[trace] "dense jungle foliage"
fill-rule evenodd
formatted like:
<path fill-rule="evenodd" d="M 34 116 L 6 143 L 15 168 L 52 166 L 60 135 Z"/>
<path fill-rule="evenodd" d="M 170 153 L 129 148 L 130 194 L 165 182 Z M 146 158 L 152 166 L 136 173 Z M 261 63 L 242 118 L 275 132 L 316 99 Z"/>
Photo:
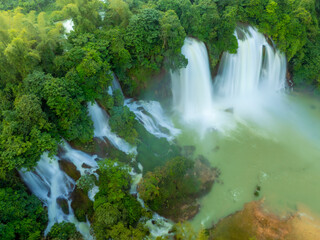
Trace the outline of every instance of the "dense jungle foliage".
<path fill-rule="evenodd" d="M 123 94 L 115 92 L 112 97 L 104 91 L 112 84 L 113 72 L 119 79 L 125 95 L 132 97 L 137 96 L 142 89 L 148 86 L 149 79 L 162 71 L 173 71 L 185 66 L 187 61 L 180 51 L 186 36 L 191 36 L 205 42 L 209 53 L 211 66 L 214 73 L 222 52 L 228 51 L 234 54 L 237 50 L 237 41 L 234 32 L 237 24 L 251 24 L 274 41 L 277 47 L 286 54 L 290 72 L 295 84 L 311 84 L 319 89 L 320 83 L 320 2 L 316 0 L 111 0 L 104 2 L 97 0 L 2 0 L 0 4 L 0 198 L 0 239 L 39 239 L 46 226 L 46 217 L 39 201 L 29 194 L 16 175 L 16 170 L 33 168 L 43 152 L 48 151 L 52 157 L 56 153 L 61 139 L 82 143 L 90 142 L 93 137 L 93 124 L 88 114 L 87 105 L 97 100 L 111 115 L 110 122 L 112 130 L 132 144 L 139 142 L 139 131 L 132 113 L 123 104 Z M 94 203 L 93 228 L 97 239 L 117 238 L 121 233 L 133 239 L 141 239 L 141 234 L 147 234 L 138 219 L 146 213 L 129 193 L 129 176 L 120 169 L 112 173 L 112 166 L 106 167 L 107 163 L 101 164 L 99 184 L 100 190 Z M 75 30 L 67 34 L 61 22 L 67 19 L 73 19 Z M 71 226 L 60 225 L 53 228 L 57 232 L 63 229 L 71 234 L 77 234 Z M 152 209 L 157 210 L 160 204 L 150 195 L 145 195 Z M 163 179 L 159 184 L 166 184 L 168 176 L 157 171 L 153 174 Z M 140 144 L 140 148 L 148 149 L 146 145 Z"/>

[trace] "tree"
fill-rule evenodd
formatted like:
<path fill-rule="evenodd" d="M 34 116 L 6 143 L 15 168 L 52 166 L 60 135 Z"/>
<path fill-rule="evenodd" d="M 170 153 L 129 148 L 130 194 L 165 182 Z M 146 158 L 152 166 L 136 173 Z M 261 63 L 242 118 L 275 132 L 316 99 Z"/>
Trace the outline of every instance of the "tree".
<path fill-rule="evenodd" d="M 0 4 L 0 10 L 12 10 L 18 7 L 21 7 L 24 13 L 25 12 L 29 12 L 32 10 L 38 11 L 42 10 L 50 4 L 51 4 L 55 1 L 51 0 L 2 0 Z"/>
<path fill-rule="evenodd" d="M 180 156 L 172 159 L 167 162 L 164 166 L 156 168 L 153 172 L 148 172 L 142 180 L 139 185 L 139 189 L 140 197 L 144 200 L 145 204 L 149 206 L 153 211 L 156 211 L 161 214 L 165 214 L 169 215 L 168 211 L 169 212 L 173 213 L 178 205 L 183 201 L 187 200 L 189 196 L 196 193 L 199 189 L 199 181 L 192 173 L 194 165 L 193 161 Z"/>
<path fill-rule="evenodd" d="M 146 80 L 146 73 L 154 72 L 159 71 L 163 60 L 162 50 L 161 43 L 160 34 L 161 36 L 160 27 L 160 20 L 161 14 L 158 10 L 150 8 L 146 8 L 141 10 L 138 14 L 134 15 L 130 18 L 129 24 L 126 30 L 125 40 L 126 44 L 126 48 L 130 52 L 133 62 L 134 69 L 131 70 L 134 76 L 140 76 L 142 80 Z"/>
<path fill-rule="evenodd" d="M 34 95 L 24 95 L 17 97 L 14 103 L 14 109 L 5 111 L 3 113 L 4 117 L 2 125 L 2 131 L 0 137 L 0 147 L 1 151 L 0 158 L 1 162 L 0 169 L 3 177 L 7 171 L 11 171 L 15 168 L 25 167 L 30 169 L 35 166 L 41 155 L 44 151 L 48 151 L 55 153 L 57 149 L 57 139 L 51 136 L 50 132 L 53 127 L 48 121 L 45 114 L 41 109 L 40 100 Z"/>
<path fill-rule="evenodd" d="M 132 112 L 130 110 L 127 106 L 116 106 L 112 108 L 111 112 L 111 116 L 109 120 L 109 123 L 112 131 L 122 138 L 123 138 L 127 141 L 132 144 L 135 144 L 137 140 L 138 134 L 135 128 L 135 124 L 137 120 L 135 118 L 135 114 Z"/>
<path fill-rule="evenodd" d="M 63 40 L 61 37 L 62 24 L 58 24 L 54 25 L 50 22 L 46 20 L 48 17 L 45 13 L 41 13 L 37 17 L 33 11 L 25 15 L 21 13 L 21 9 L 19 8 L 12 12 L 0 12 L 0 29 L 1 33 L 0 40 L 0 63 L 4 66 L 0 70 L 0 78 L 3 83 L 18 83 L 36 68 L 46 70 L 50 70 L 50 65 L 52 66 L 55 54 L 61 54 L 61 44 Z"/>
<path fill-rule="evenodd" d="M 74 239 L 81 240 L 83 239 L 82 236 L 77 230 L 74 224 L 69 222 L 64 222 L 64 221 L 60 223 L 55 223 L 50 230 L 50 231 L 47 236 L 47 239 L 50 240 L 65 240 Z"/>
<path fill-rule="evenodd" d="M 75 82 L 62 78 L 52 78 L 45 83 L 43 90 L 45 100 L 48 107 L 53 112 L 55 117 L 51 118 L 58 128 L 60 134 L 67 140 L 71 140 L 78 139 L 83 142 L 85 142 L 91 139 L 93 135 L 93 125 L 92 121 L 88 115 L 86 105 L 82 105 L 81 97 L 79 101 L 77 94 L 80 93 L 81 95 L 81 91 Z"/>
<path fill-rule="evenodd" d="M 95 179 L 94 175 L 85 174 L 83 175 L 77 180 L 76 185 L 85 192 L 87 193 L 87 192 L 93 188 L 95 183 Z"/>
<path fill-rule="evenodd" d="M 15 68 L 22 78 L 23 78 L 40 63 L 40 58 L 41 60 L 39 53 L 33 49 L 32 50 L 32 45 L 35 43 L 31 40 L 29 40 L 18 37 L 15 37 L 11 42 L 6 48 L 4 51 L 4 55 L 6 58 L 9 64 Z"/>
<path fill-rule="evenodd" d="M 161 11 L 165 12 L 169 10 L 173 10 L 176 13 L 180 20 L 181 24 L 185 30 L 188 36 L 191 28 L 194 23 L 192 21 L 193 15 L 194 13 L 192 8 L 192 4 L 190 0 L 160 0 L 158 1 L 154 1 L 156 4 L 157 9 L 161 10 Z"/>
<path fill-rule="evenodd" d="M 4 240 L 23 239 L 40 239 L 46 225 L 47 221 L 47 215 L 44 209 L 41 204 L 40 200 L 33 195 L 28 195 L 23 188 L 12 188 L 9 187 L 5 188 L 0 188 L 0 238 Z"/>
<path fill-rule="evenodd" d="M 130 18 L 132 14 L 130 10 L 129 6 L 127 2 L 122 0 L 111 0 L 107 2 L 106 17 L 105 15 L 104 21 L 107 26 L 111 28 L 118 26 L 120 26 L 124 27 L 128 25 L 129 21 Z"/>
<path fill-rule="evenodd" d="M 187 61 L 181 53 L 181 49 L 183 45 L 186 34 L 183 27 L 181 26 L 179 18 L 173 10 L 169 10 L 165 12 L 160 20 L 161 30 L 161 37 L 163 42 L 163 46 L 165 49 L 164 53 L 165 59 L 165 68 L 175 70 L 187 66 Z"/>
<path fill-rule="evenodd" d="M 95 236 L 97 240 L 104 239 L 142 239 L 147 236 L 147 232 L 143 224 L 139 222 L 143 214 L 143 210 L 139 202 L 129 193 L 131 180 L 129 173 L 129 168 L 124 164 L 114 160 L 106 159 L 99 163 L 99 182 L 98 180 L 99 191 L 95 197 L 94 208 L 95 209 L 92 225 L 94 230 Z"/>
<path fill-rule="evenodd" d="M 55 12 L 56 18 L 61 19 L 59 20 L 71 18 L 74 23 L 74 31 L 81 33 L 92 32 L 96 30 L 101 23 L 101 18 L 99 14 L 99 10 L 100 10 L 102 6 L 102 2 L 98 0 L 57 0 L 56 3 L 62 10 Z"/>

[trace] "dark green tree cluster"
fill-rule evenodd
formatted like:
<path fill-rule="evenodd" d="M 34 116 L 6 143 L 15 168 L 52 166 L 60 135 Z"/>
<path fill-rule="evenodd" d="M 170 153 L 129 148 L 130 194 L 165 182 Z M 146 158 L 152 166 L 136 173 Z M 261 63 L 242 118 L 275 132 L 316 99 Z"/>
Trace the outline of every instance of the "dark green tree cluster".
<path fill-rule="evenodd" d="M 138 133 L 135 128 L 135 125 L 137 121 L 135 118 L 135 114 L 132 112 L 130 110 L 127 106 L 116 106 L 112 108 L 111 112 L 111 116 L 109 122 L 112 131 L 116 133 L 122 138 L 126 140 L 128 142 L 132 144 L 135 144 L 137 140 L 138 134 Z"/>
<path fill-rule="evenodd" d="M 12 175 L 6 180 L 0 181 L 0 239 L 6 240 L 21 239 L 41 239 L 42 236 L 47 223 L 47 214 L 40 201 L 36 196 L 28 194 L 25 187 L 20 183 L 18 178 L 16 175 Z"/>
<path fill-rule="evenodd" d="M 112 0 L 105 5 L 106 11 L 103 28 L 111 40 L 110 49 L 112 53 L 113 70 L 124 84 L 124 89 L 127 94 L 131 95 L 147 84 L 146 81 L 153 75 L 159 72 L 164 66 L 167 70 L 176 69 L 185 66 L 187 62 L 181 53 L 181 49 L 186 35 L 175 12 L 173 11 L 166 12 L 160 11 L 144 1 L 134 1 Z"/>
<path fill-rule="evenodd" d="M 0 10 L 12 10 L 18 7 L 21 7 L 24 13 L 25 12 L 29 12 L 32 10 L 39 11 L 37 12 L 43 11 L 45 10 L 47 6 L 54 3 L 54 0 L 1 0 L 0 5 Z"/>
<path fill-rule="evenodd" d="M 143 239 L 148 233 L 140 220 L 142 216 L 146 215 L 145 211 L 140 204 L 130 193 L 131 181 L 131 177 L 128 172 L 129 170 L 125 165 L 117 161 L 107 159 L 99 163 L 99 182 L 98 180 L 99 191 L 95 197 L 94 206 L 94 213 L 92 225 L 96 239 L 98 240 L 105 239 L 113 239 L 117 240 L 126 239 Z"/>
<path fill-rule="evenodd" d="M 48 234 L 46 239 L 51 240 L 81 240 L 83 239 L 82 236 L 77 230 L 74 224 L 72 223 L 64 222 L 60 222 L 62 223 L 55 223 L 50 230 L 50 231 Z"/>
<path fill-rule="evenodd" d="M 177 15 L 174 11 L 163 12 L 155 8 L 146 1 L 133 1 L 115 0 L 107 1 L 105 4 L 97 0 L 57 0 L 56 4 L 60 10 L 54 12 L 54 19 L 59 20 L 68 19 L 72 19 L 74 23 L 74 31 L 69 38 L 69 42 L 72 44 L 71 48 L 87 45 L 87 50 L 104 51 L 106 56 L 100 56 L 105 64 L 109 62 L 112 72 L 113 70 L 123 83 L 125 92 L 130 95 L 137 93 L 140 88 L 145 87 L 147 79 L 158 72 L 165 66 L 167 70 L 176 69 L 185 66 L 187 62 L 181 53 L 181 49 L 186 35 Z M 92 44 L 85 44 L 87 40 Z"/>

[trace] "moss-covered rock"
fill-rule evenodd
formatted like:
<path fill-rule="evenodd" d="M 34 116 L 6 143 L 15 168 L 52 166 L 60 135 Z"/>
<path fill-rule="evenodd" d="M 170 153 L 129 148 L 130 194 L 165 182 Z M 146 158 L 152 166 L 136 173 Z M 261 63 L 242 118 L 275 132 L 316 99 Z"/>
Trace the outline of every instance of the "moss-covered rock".
<path fill-rule="evenodd" d="M 60 160 L 59 161 L 59 165 L 60 169 L 64 172 L 74 180 L 76 181 L 80 178 L 81 174 L 80 173 L 77 169 L 75 165 L 71 162 L 67 160 L 63 159 L 62 159 Z"/>
<path fill-rule="evenodd" d="M 171 79 L 170 72 L 165 70 L 166 69 L 160 69 L 162 70 L 158 74 L 151 77 L 146 83 L 145 89 L 141 89 L 141 90 L 140 94 L 143 95 L 143 99 L 148 99 L 152 100 L 157 99 L 163 101 L 165 101 L 172 98 L 171 81 Z"/>
<path fill-rule="evenodd" d="M 197 197 L 199 197 L 207 193 L 211 190 L 213 183 L 217 180 L 220 175 L 220 170 L 217 168 L 212 167 L 208 160 L 200 154 L 196 159 L 193 171 L 188 174 L 194 174 L 196 177 L 200 182 L 200 188 L 198 192 L 197 193 Z"/>
<path fill-rule="evenodd" d="M 86 218 L 87 216 L 89 220 L 91 220 L 94 212 L 93 209 L 93 202 L 89 199 L 87 194 L 82 190 L 76 186 L 76 187 L 72 194 L 71 195 L 72 201 L 71 206 L 77 219 L 82 222 L 86 222 Z"/>
<path fill-rule="evenodd" d="M 193 158 L 194 153 L 196 149 L 195 146 L 190 145 L 188 146 L 183 146 L 181 152 L 182 156 L 189 158 Z"/>
<path fill-rule="evenodd" d="M 58 197 L 56 200 L 57 204 L 61 207 L 62 211 L 67 215 L 69 214 L 69 207 L 67 199 L 66 199 L 62 197 Z"/>
<path fill-rule="evenodd" d="M 264 239 L 266 240 L 281 239 L 285 240 L 290 232 L 292 232 L 292 226 L 291 221 L 294 216 L 290 216 L 285 218 L 281 218 L 274 214 L 269 212 L 264 211 L 261 201 L 256 202 L 251 202 L 245 205 L 244 209 L 221 220 L 210 232 L 210 239 L 228 240 L 232 239 L 236 240 L 249 239 Z M 303 239 L 301 238 L 294 238 L 297 239 Z"/>

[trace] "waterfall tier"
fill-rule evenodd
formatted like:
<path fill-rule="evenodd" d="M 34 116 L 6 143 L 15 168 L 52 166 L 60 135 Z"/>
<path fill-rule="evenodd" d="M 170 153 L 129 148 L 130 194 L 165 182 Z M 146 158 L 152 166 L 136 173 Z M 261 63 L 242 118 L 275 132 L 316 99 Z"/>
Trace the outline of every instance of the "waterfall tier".
<path fill-rule="evenodd" d="M 173 104 L 175 111 L 179 112 L 187 122 L 191 122 L 195 120 L 207 118 L 212 115 L 213 105 L 214 107 L 213 99 L 212 84 L 209 66 L 209 60 L 206 47 L 205 47 L 204 43 L 191 38 L 186 38 L 182 50 L 182 54 L 188 59 L 188 63 L 187 67 L 171 73 L 172 82 Z"/>
<path fill-rule="evenodd" d="M 136 156 L 137 152 L 136 147 L 132 146 L 124 140 L 116 135 L 115 133 L 111 132 L 111 129 L 109 125 L 109 117 L 105 111 L 96 103 L 92 104 L 88 104 L 89 115 L 91 116 L 92 120 L 94 123 L 94 136 L 103 139 L 105 137 L 118 149 L 128 154 L 129 153 L 134 153 Z"/>
<path fill-rule="evenodd" d="M 58 161 L 59 157 L 54 157 L 53 159 L 49 158 L 47 153 L 44 153 L 41 157 L 34 171 L 29 171 L 21 170 L 20 175 L 31 191 L 34 194 L 39 198 L 48 209 L 48 225 L 45 231 L 45 235 L 49 232 L 54 223 L 65 221 L 74 223 L 78 231 L 87 239 L 92 239 L 89 228 L 90 228 L 90 223 L 80 222 L 76 219 L 71 206 L 72 199 L 71 198 L 71 194 L 75 187 L 75 181 L 60 169 Z M 68 214 L 64 212 L 62 208 L 58 203 L 59 199 L 68 202 Z M 79 163 L 76 163 L 77 159 L 72 159 L 76 166 Z M 89 163 L 92 161 L 88 160 L 82 162 Z"/>
<path fill-rule="evenodd" d="M 210 72 L 208 54 L 204 43 L 191 38 L 186 38 L 182 51 L 184 55 L 188 60 L 188 66 L 170 74 L 172 79 L 173 108 L 183 122 L 188 124 L 196 128 L 198 132 L 202 135 L 209 129 L 215 129 L 224 132 L 234 128 L 238 122 L 249 116 L 250 118 L 257 113 L 261 107 L 267 104 L 272 100 L 279 97 L 277 93 L 285 87 L 286 83 L 286 60 L 285 55 L 271 46 L 264 36 L 255 29 L 251 27 L 243 28 L 238 27 L 235 32 L 238 42 L 239 47 L 236 54 L 224 53 L 219 66 L 218 74 L 213 83 Z"/>
<path fill-rule="evenodd" d="M 224 53 L 221 60 L 214 87 L 216 93 L 219 97 L 226 98 L 233 98 L 244 97 L 248 95 L 260 93 L 271 93 L 276 92 L 284 88 L 286 83 L 285 77 L 286 73 L 286 59 L 284 54 L 277 50 L 267 42 L 266 37 L 251 27 L 244 29 L 238 29 L 235 33 L 238 40 L 238 50 L 236 54 Z"/>
<path fill-rule="evenodd" d="M 134 101 L 131 99 L 125 99 L 125 105 L 129 107 L 130 111 L 131 111 L 136 115 L 136 119 L 144 126 L 146 130 L 155 136 L 159 138 L 165 138 L 169 141 L 171 141 L 180 133 L 179 129 L 175 128 L 172 122 L 169 117 L 165 115 L 164 111 L 162 108 L 160 103 L 156 101 Z"/>

